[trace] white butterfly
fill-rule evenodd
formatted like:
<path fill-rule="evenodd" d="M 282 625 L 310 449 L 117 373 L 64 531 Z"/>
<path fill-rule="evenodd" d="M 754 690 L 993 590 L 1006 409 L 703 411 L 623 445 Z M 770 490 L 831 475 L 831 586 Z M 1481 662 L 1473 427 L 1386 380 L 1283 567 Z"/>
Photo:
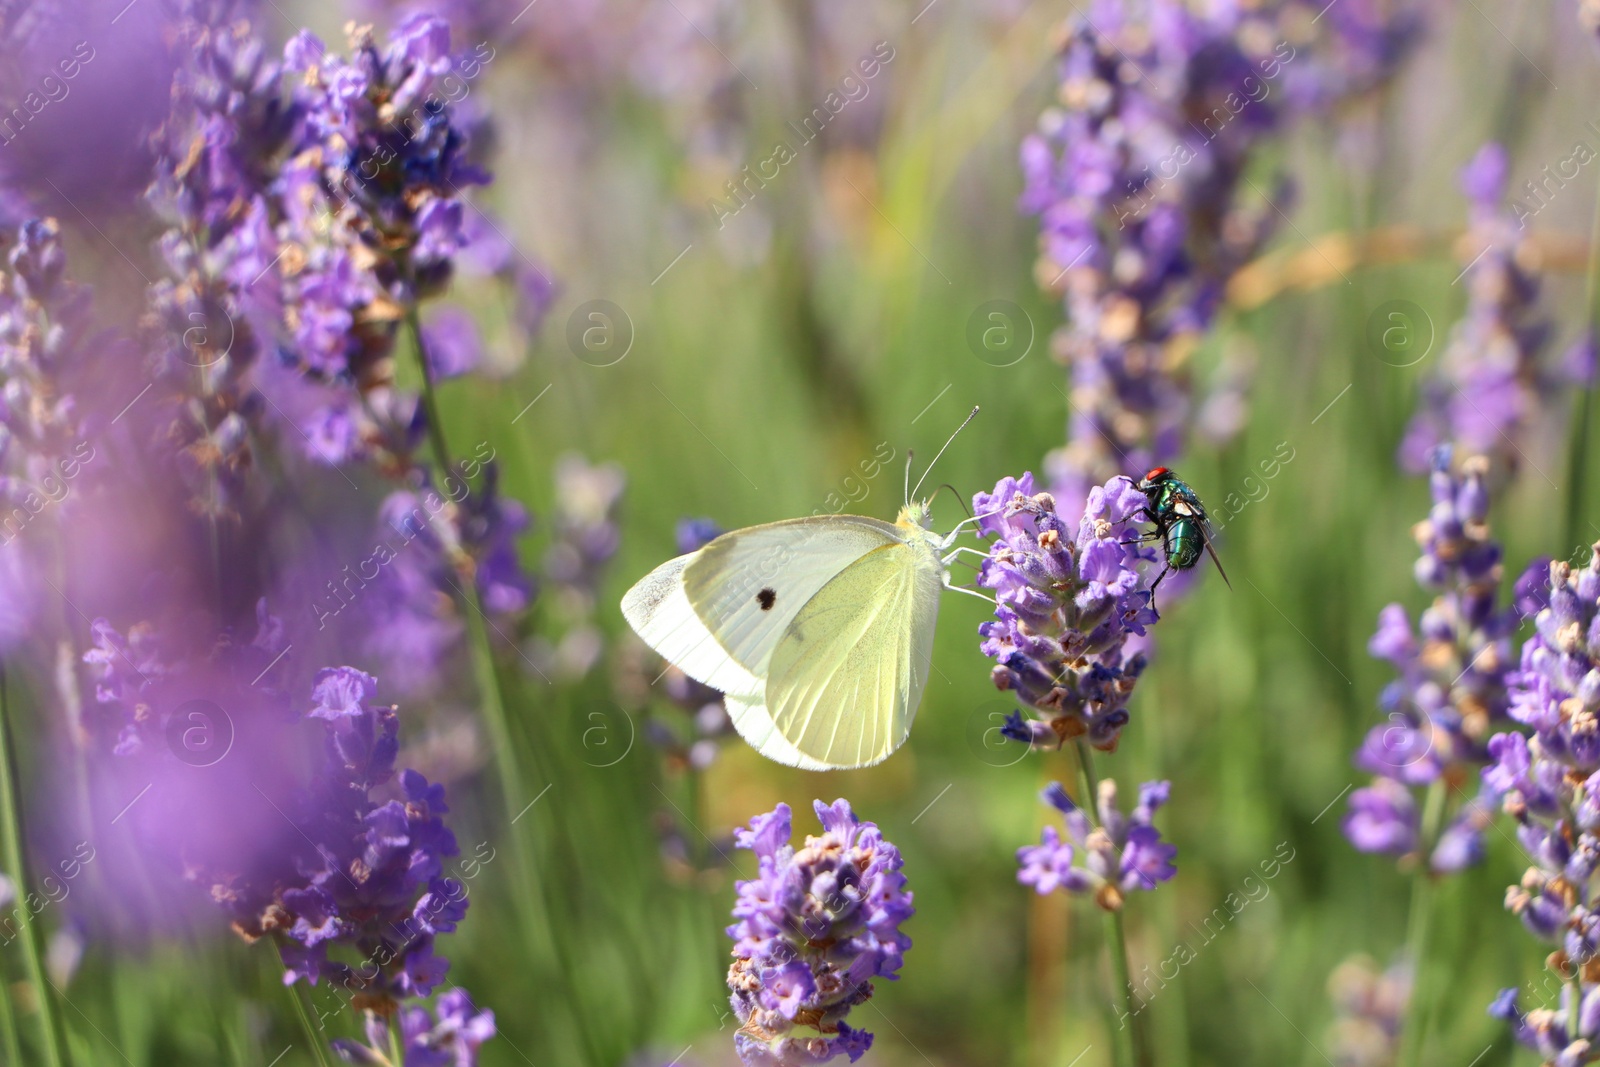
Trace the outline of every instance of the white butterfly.
<path fill-rule="evenodd" d="M 724 693 L 728 714 L 740 734 L 763 755 L 787 765 L 814 770 L 866 767 L 884 760 L 906 741 L 929 671 L 941 589 L 951 587 L 947 567 L 961 549 L 950 549 L 964 522 L 943 537 L 931 531 L 928 504 L 906 504 L 894 524 L 861 516 L 827 515 L 776 522 L 725 533 L 695 552 L 667 561 L 638 582 L 621 601 L 626 620 L 652 648 L 691 677 Z"/>

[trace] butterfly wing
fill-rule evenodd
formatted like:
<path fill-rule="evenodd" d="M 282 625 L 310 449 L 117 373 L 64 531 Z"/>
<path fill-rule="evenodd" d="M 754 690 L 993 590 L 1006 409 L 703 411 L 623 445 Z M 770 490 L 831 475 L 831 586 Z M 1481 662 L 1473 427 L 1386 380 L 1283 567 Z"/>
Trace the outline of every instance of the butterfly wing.
<path fill-rule="evenodd" d="M 677 557 L 659 566 L 633 586 L 624 597 L 621 605 L 625 618 L 642 639 L 664 658 L 695 679 L 727 693 L 761 693 L 765 682 L 729 657 L 694 610 L 685 590 L 683 574 L 688 564 L 697 558 L 698 552 Z"/>
<path fill-rule="evenodd" d="M 622 610 L 629 623 L 652 648 L 692 677 L 728 695 L 762 701 L 769 661 L 784 632 L 809 600 L 848 567 L 870 551 L 901 540 L 894 525 L 860 516 L 827 516 L 790 520 L 737 530 L 721 536 L 694 553 L 667 561 L 635 585 L 623 599 Z"/>
<path fill-rule="evenodd" d="M 922 694 L 930 664 L 943 573 L 936 554 L 924 546 L 899 540 L 862 556 L 821 589 L 796 615 L 770 658 L 765 705 L 741 707 L 744 723 L 736 722 L 742 735 L 763 753 L 793 765 L 827 769 L 863 767 L 882 761 L 905 741 Z"/>

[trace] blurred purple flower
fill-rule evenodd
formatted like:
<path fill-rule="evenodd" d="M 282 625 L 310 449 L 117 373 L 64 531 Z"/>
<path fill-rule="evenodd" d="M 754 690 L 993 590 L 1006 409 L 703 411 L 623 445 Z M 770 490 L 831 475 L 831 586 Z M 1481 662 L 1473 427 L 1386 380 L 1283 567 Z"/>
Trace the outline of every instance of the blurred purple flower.
<path fill-rule="evenodd" d="M 444 307 L 434 311 L 423 330 L 423 335 L 433 374 L 438 381 L 460 376 L 478 370 L 483 358 L 483 342 L 474 319 L 466 310 L 454 307 Z"/>
<path fill-rule="evenodd" d="M 466 990 L 457 988 L 439 995 L 432 1015 L 426 1008 L 400 1008 L 400 1043 L 407 1067 L 477 1067 L 479 1046 L 494 1037 L 494 1012 L 475 1008 Z M 356 1064 L 387 1064 L 387 1058 L 373 1055 L 390 1047 L 386 1035 L 379 1026 L 367 1033 L 371 1046 L 355 1045 L 354 1041 L 334 1041 L 333 1048 Z"/>
<path fill-rule="evenodd" d="M 1414 568 L 1419 585 L 1439 595 L 1420 615 L 1415 630 L 1405 609 L 1398 603 L 1384 607 L 1368 650 L 1393 665 L 1400 675 L 1384 689 L 1378 701 L 1387 721 L 1372 727 L 1354 757 L 1354 765 L 1377 776 L 1371 787 L 1352 792 L 1343 831 L 1357 850 L 1403 856 L 1422 846 L 1430 849 L 1431 869 L 1443 873 L 1476 863 L 1482 854 L 1481 834 L 1488 824 L 1487 801 L 1463 803 L 1446 822 L 1428 831 L 1437 837 L 1424 842 L 1419 807 L 1409 788 L 1447 781 L 1454 793 L 1466 772 L 1488 760 L 1488 735 L 1508 717 L 1507 683 L 1512 664 L 1512 637 L 1524 616 L 1518 604 L 1498 604 L 1502 550 L 1490 537 L 1486 521 L 1489 505 L 1488 462 L 1479 456 L 1466 460 L 1458 473 L 1451 470 L 1449 448 L 1436 450 L 1430 484 L 1432 503 L 1428 518 L 1412 531 L 1422 552 Z"/>
<path fill-rule="evenodd" d="M 554 644 L 538 638 L 533 644 L 533 659 L 560 676 L 573 680 L 585 676 L 598 662 L 604 647 L 604 635 L 595 620 L 601 579 L 621 540 L 616 518 L 627 482 L 622 468 L 614 463 L 591 464 L 577 453 L 565 453 L 555 463 L 555 504 L 552 518 L 553 540 L 544 557 L 543 572 L 549 595 L 548 601 L 559 636 Z"/>
<path fill-rule="evenodd" d="M 1540 279 L 1527 265 L 1525 217 L 1505 205 L 1509 165 L 1504 147 L 1496 143 L 1485 144 L 1460 173 L 1460 186 L 1469 203 L 1469 227 L 1462 243 L 1468 304 L 1461 320 L 1452 328 L 1434 374 L 1424 384 L 1419 408 L 1408 427 L 1400 448 L 1401 466 L 1417 474 L 1427 470 L 1433 448 L 1450 443 L 1467 454 L 1489 456 L 1498 472 L 1516 469 L 1523 458 L 1526 434 L 1542 402 L 1566 375 L 1579 367 L 1547 368 L 1540 365 L 1552 332 L 1549 322 L 1536 314 Z"/>
<path fill-rule="evenodd" d="M 1334 1062 L 1344 1067 L 1392 1067 L 1399 1053 L 1400 1037 L 1410 1000 L 1413 983 L 1412 967 L 1402 959 L 1381 972 L 1375 960 L 1363 954 L 1346 959 L 1335 968 L 1328 980 L 1328 991 L 1337 1015 L 1328 1032 L 1327 1042 Z"/>
<path fill-rule="evenodd" d="M 1412 794 L 1405 786 L 1391 778 L 1378 777 L 1370 786 L 1355 790 L 1350 795 L 1349 810 L 1343 821 L 1343 829 L 1347 838 L 1360 851 L 1402 855 L 1410 852 L 1416 845 L 1418 833 L 1418 815 Z"/>
<path fill-rule="evenodd" d="M 1052 492 L 1069 505 L 1115 474 L 1135 476 L 1177 455 L 1192 415 L 1187 359 L 1220 310 L 1225 283 L 1271 238 L 1288 191 L 1280 184 L 1270 188 L 1268 204 L 1245 207 L 1245 172 L 1258 147 L 1296 118 L 1322 110 L 1387 78 L 1414 35 L 1408 24 L 1388 23 L 1367 3 L 1352 4 L 1316 28 L 1312 41 L 1301 31 L 1327 13 L 1296 2 L 1212 5 L 1203 12 L 1172 0 L 1097 0 L 1068 26 L 1060 53 L 1058 98 L 1019 148 L 1024 184 L 1019 207 L 1040 219 L 1038 282 L 1049 294 L 1064 298 L 1067 321 L 1052 338 L 1052 352 L 1070 370 L 1073 397 L 1067 445 L 1046 459 Z"/>

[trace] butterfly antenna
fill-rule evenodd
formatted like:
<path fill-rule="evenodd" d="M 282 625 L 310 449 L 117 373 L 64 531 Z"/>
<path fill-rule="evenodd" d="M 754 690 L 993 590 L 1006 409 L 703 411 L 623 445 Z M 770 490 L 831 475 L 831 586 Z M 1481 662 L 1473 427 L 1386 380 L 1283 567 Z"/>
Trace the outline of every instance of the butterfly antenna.
<path fill-rule="evenodd" d="M 908 508 L 910 504 L 910 485 L 909 478 L 915 451 L 908 449 L 907 456 L 907 460 L 904 472 L 904 503 Z"/>
<path fill-rule="evenodd" d="M 960 492 L 951 484 L 947 482 L 942 484 L 936 488 L 935 492 L 929 501 L 930 505 L 937 496 L 937 492 L 947 489 L 951 491 L 956 497 L 965 514 L 967 515 L 969 520 L 973 519 L 973 514 Z"/>
<path fill-rule="evenodd" d="M 955 438 L 972 420 L 979 413 L 979 406 L 974 407 L 961 425 L 957 428 L 935 456 L 934 459 L 908 495 L 908 501 L 920 490 L 920 486 L 944 452 L 948 448 Z"/>

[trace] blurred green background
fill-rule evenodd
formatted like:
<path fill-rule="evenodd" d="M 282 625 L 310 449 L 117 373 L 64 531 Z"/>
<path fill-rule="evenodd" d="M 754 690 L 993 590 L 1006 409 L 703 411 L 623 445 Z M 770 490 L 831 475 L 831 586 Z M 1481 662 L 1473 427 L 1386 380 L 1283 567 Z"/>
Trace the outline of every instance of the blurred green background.
<path fill-rule="evenodd" d="M 1036 221 L 1017 214 L 1017 146 L 1055 90 L 1051 33 L 1071 9 L 1051 2 L 978 9 L 946 0 L 911 23 L 921 5 L 868 3 L 896 55 L 873 85 L 874 136 L 810 145 L 720 231 L 707 203 L 733 174 L 697 160 L 671 111 L 622 84 L 595 84 L 506 48 L 476 91 L 495 122 L 494 183 L 481 196 L 560 282 L 561 294 L 537 344 L 526 353 L 505 348 L 503 295 L 458 291 L 498 342 L 503 379 L 446 383 L 441 400 L 455 439 L 488 438 L 504 461 L 504 486 L 542 519 L 553 511 L 552 461 L 570 451 L 626 471 L 621 540 L 597 618 L 611 642 L 604 663 L 582 681 L 547 684 L 503 662 L 530 790 L 550 786 L 528 817 L 509 827 L 486 776 L 453 784 L 454 825 L 468 855 L 480 840 L 506 857 L 519 833 L 546 881 L 566 967 L 533 956 L 513 917 L 508 860 L 484 866 L 471 917 L 445 942 L 455 980 L 496 1012 L 502 1036 L 483 1048 L 485 1064 L 728 1064 L 733 1033 L 723 985 L 732 881 L 749 857 L 691 878 L 661 857 L 658 827 L 677 820 L 696 855 L 711 856 L 732 827 L 784 800 L 797 808 L 797 833 L 815 829 L 808 802 L 844 796 L 903 850 L 918 909 L 902 980 L 882 983 L 858 1022 L 878 1035 L 870 1063 L 1048 1067 L 1110 1063 L 1103 1008 L 1110 985 L 1097 914 L 1062 896 L 1040 899 L 1015 882 L 1015 848 L 1038 840 L 1043 783 L 1073 777 L 1070 753 L 1017 756 L 983 743 L 1005 701 L 976 645 L 983 604 L 945 597 L 930 687 L 908 745 L 881 767 L 813 775 L 774 765 L 731 738 L 704 775 L 667 765 L 643 735 L 650 716 L 678 724 L 679 710 L 616 698 L 630 639 L 615 603 L 633 581 L 673 553 L 678 519 L 706 515 L 728 528 L 812 513 L 885 441 L 896 455 L 849 510 L 893 519 L 907 451 L 929 458 L 972 405 L 983 411 L 929 478 L 971 494 L 1039 464 L 1065 438 L 1065 375 L 1048 350 L 1061 310 L 1034 283 Z M 1154 996 L 1146 1016 L 1159 1064 L 1322 1064 L 1327 1059 L 1328 973 L 1356 950 L 1388 962 L 1404 940 L 1410 881 L 1386 859 L 1355 854 L 1339 833 L 1345 790 L 1365 780 L 1349 762 L 1391 673 L 1364 650 L 1383 604 L 1421 609 L 1410 529 L 1428 510 L 1426 483 L 1396 470 L 1399 436 L 1462 303 L 1455 172 L 1486 138 L 1508 143 L 1515 187 L 1586 139 L 1600 74 L 1568 6 L 1475 0 L 1429 7 L 1429 38 L 1385 94 L 1325 123 L 1301 126 L 1256 161 L 1259 186 L 1286 171 L 1301 191 L 1273 254 L 1306 256 L 1321 236 L 1410 223 L 1440 237 L 1427 256 L 1381 267 L 1348 264 L 1328 285 L 1229 311 L 1193 358 L 1201 392 L 1239 359 L 1254 365 L 1246 429 L 1221 451 L 1196 443 L 1179 470 L 1214 507 L 1285 441 L 1295 456 L 1219 538 L 1233 590 L 1208 573 L 1167 610 L 1120 749 L 1097 766 L 1128 789 L 1151 777 L 1172 779 L 1172 803 L 1158 821 L 1179 850 L 1177 880 L 1128 907 L 1135 980 L 1186 941 L 1197 956 Z M 70 990 L 67 1019 L 84 1064 L 310 1064 L 267 951 L 201 930 L 137 957 L 91 952 Z M 1521 869 L 1513 841 L 1495 833 L 1486 863 L 1444 884 L 1432 960 L 1442 992 L 1425 1059 L 1432 1064 L 1533 1062 L 1484 1011 L 1497 989 L 1534 980 L 1544 954 L 1500 903 Z M 1566 402 L 1541 415 L 1541 441 L 1491 514 L 1512 569 L 1534 554 L 1560 554 Z M 796 3 L 753 10 L 744 161 L 762 159 L 814 90 L 785 57 Z M 1429 358 L 1400 369 L 1378 358 L 1365 337 L 1374 308 L 1396 298 L 1420 305 L 1437 335 Z M 1035 340 L 1014 366 L 986 363 L 966 340 L 976 310 L 994 299 L 1022 308 Z M 609 367 L 576 357 L 568 321 L 591 300 L 612 301 L 632 347 Z M 1266 892 L 1206 945 L 1196 928 L 1264 862 L 1292 854 Z M 1538 233 L 1586 234 L 1598 172 L 1586 172 L 1535 220 Z M 1563 348 L 1582 319 L 1582 275 L 1553 272 L 1542 296 Z M 336 40 L 342 15 L 300 4 L 284 11 Z M 550 528 L 542 522 L 524 544 L 529 563 L 541 559 Z M 941 527 L 962 515 L 947 493 L 935 505 Z M 542 607 L 534 628 L 561 631 Z"/>

